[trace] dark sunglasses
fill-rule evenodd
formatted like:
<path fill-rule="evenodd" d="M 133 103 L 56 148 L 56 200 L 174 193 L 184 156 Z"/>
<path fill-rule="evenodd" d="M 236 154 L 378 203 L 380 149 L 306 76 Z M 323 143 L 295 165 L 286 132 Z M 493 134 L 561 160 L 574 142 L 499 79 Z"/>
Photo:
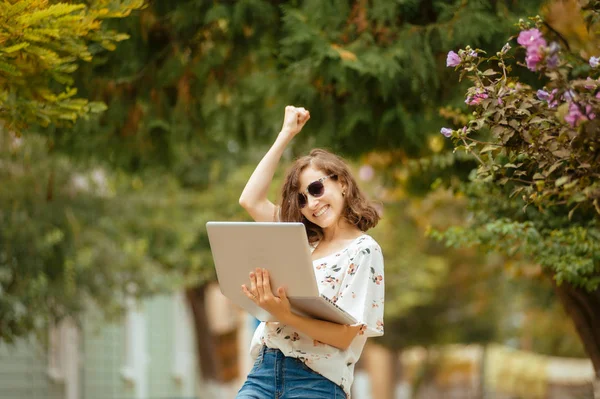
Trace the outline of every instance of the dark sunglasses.
<path fill-rule="evenodd" d="M 332 175 L 325 176 L 309 184 L 304 192 L 298 194 L 298 204 L 300 209 L 304 208 L 308 202 L 307 194 L 310 194 L 313 198 L 317 198 L 321 197 L 324 193 L 324 185 L 323 183 L 326 179 L 337 176 L 334 174 L 330 174 Z"/>

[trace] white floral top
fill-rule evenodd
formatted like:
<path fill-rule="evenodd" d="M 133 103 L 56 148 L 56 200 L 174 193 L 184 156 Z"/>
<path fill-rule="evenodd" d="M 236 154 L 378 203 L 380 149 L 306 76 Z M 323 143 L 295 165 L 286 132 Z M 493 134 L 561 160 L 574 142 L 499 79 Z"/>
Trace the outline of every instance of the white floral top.
<path fill-rule="evenodd" d="M 340 386 L 350 399 L 350 388 L 353 381 L 354 367 L 360 356 L 367 338 L 383 335 L 384 289 L 384 264 L 381 249 L 377 242 L 368 235 L 364 234 L 355 239 L 348 247 L 341 251 L 313 261 L 316 276 L 320 293 L 325 295 L 355 318 L 364 327 L 346 350 L 341 350 L 313 339 L 289 326 L 276 322 L 262 322 L 255 331 L 250 348 L 252 358 L 256 359 L 262 346 L 280 349 L 285 356 L 298 358 L 313 370 Z"/>

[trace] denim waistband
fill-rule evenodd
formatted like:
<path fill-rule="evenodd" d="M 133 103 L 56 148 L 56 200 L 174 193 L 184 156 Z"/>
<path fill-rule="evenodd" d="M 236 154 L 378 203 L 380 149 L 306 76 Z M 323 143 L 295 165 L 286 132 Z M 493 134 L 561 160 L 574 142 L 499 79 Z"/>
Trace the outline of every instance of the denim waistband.
<path fill-rule="evenodd" d="M 266 353 L 272 353 L 276 354 L 281 353 L 283 356 L 283 354 L 279 349 L 275 348 L 270 348 L 265 345 L 263 345 L 260 350 L 259 354 L 262 355 L 263 355 Z"/>

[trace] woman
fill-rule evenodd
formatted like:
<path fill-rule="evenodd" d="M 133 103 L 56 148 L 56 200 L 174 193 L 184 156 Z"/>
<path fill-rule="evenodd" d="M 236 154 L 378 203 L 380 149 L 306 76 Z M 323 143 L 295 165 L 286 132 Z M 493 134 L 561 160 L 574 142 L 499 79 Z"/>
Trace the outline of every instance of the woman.
<path fill-rule="evenodd" d="M 249 284 L 242 287 L 243 292 L 258 305 L 272 314 L 279 322 L 262 322 L 255 332 L 251 345 L 251 353 L 256 361 L 236 399 L 349 398 L 355 364 L 359 358 L 367 337 L 383 335 L 383 307 L 384 303 L 383 260 L 380 246 L 364 232 L 377 224 L 379 217 L 373 206 L 368 203 L 358 188 L 345 163 L 338 157 L 323 150 L 313 150 L 309 155 L 297 160 L 288 173 L 283 186 L 281 208 L 267 200 L 267 193 L 277 165 L 286 146 L 310 118 L 309 112 L 303 108 L 287 106 L 283 126 L 274 144 L 260 162 L 247 183 L 240 198 L 240 203 L 257 222 L 301 222 L 305 224 L 320 292 L 357 319 L 357 325 L 343 325 L 300 316 L 291 312 L 289 301 L 283 288 L 272 291 L 268 270 L 257 269 L 249 275 Z"/>

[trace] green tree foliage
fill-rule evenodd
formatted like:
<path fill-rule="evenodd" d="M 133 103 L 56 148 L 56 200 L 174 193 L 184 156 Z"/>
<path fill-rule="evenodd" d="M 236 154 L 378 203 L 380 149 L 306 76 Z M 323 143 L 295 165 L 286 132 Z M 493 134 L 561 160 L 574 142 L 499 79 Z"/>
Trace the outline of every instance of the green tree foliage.
<path fill-rule="evenodd" d="M 77 265 L 85 265 L 86 278 L 102 277 L 104 267 L 111 275 L 124 277 L 106 284 L 106 294 L 111 288 L 120 293 L 108 308 L 117 308 L 127 288 L 140 295 L 167 286 L 171 277 L 179 281 L 193 273 L 198 280 L 212 277 L 203 220 L 242 218 L 236 199 L 250 171 L 239 167 L 256 161 L 280 127 L 282 109 L 288 103 L 301 104 L 311 110 L 312 120 L 285 160 L 313 146 L 325 146 L 345 155 L 358 155 L 373 149 L 393 149 L 398 158 L 434 153 L 441 158 L 432 138 L 442 120 L 437 109 L 443 104 L 461 104 L 459 84 L 451 79 L 452 72 L 444 67 L 446 49 L 470 45 L 480 47 L 498 46 L 517 17 L 538 6 L 539 2 L 453 1 L 387 1 L 325 2 L 314 0 L 287 2 L 244 0 L 235 2 L 169 1 L 154 1 L 133 17 L 102 22 L 102 27 L 129 35 L 113 52 L 103 51 L 96 41 L 88 48 L 93 58 L 71 74 L 81 97 L 108 105 L 107 111 L 89 121 L 78 121 L 71 129 L 51 123 L 48 129 L 29 128 L 48 138 L 47 167 L 18 181 L 23 189 L 34 181 L 40 190 L 17 197 L 9 191 L 2 191 L 7 209 L 20 209 L 27 216 L 52 208 L 61 210 L 50 225 L 58 225 L 53 250 L 58 255 L 50 259 L 41 245 L 30 258 L 45 259 L 44 266 L 56 272 L 34 269 L 23 281 L 42 275 L 48 282 L 40 292 L 68 293 L 55 296 L 57 304 L 78 303 L 69 292 L 84 293 L 85 283 L 79 288 L 66 275 L 78 276 Z M 415 248 L 427 248 L 426 242 L 415 244 L 408 261 L 402 259 L 402 247 L 389 240 L 389 268 L 410 280 L 411 290 L 401 291 L 406 279 L 398 278 L 388 288 L 402 299 L 390 301 L 390 310 L 406 315 L 411 306 L 428 302 L 450 268 L 440 260 L 440 253 L 420 255 Z M 110 199 L 85 192 L 72 197 L 61 194 L 70 191 L 75 171 L 90 180 L 99 169 L 114 188 Z M 108 259 L 71 231 L 79 223 L 89 227 L 120 262 L 107 266 Z M 20 248 L 39 231 L 49 235 L 54 230 L 38 229 L 30 216 L 31 229 L 25 238 L 6 238 L 7 248 Z M 393 231 L 397 219 L 410 226 L 401 216 L 402 203 L 390 205 L 390 222 L 381 224 L 382 231 Z M 9 231 L 18 231 L 18 218 L 6 218 Z M 85 249 L 93 253 L 86 262 L 74 261 Z M 80 209 L 73 223 L 64 208 Z M 108 303 L 111 299 L 91 291 L 88 296 Z M 390 236 L 414 244 L 402 231 Z M 14 264 L 6 275 L 9 283 L 20 265 Z M 420 273 L 411 273 L 413 262 L 422 265 Z M 23 152 L 39 138 L 23 141 Z M 68 280 L 75 291 L 64 290 Z M 50 186 L 56 195 L 47 195 Z M 9 309 L 17 302 L 6 302 Z"/>
<path fill-rule="evenodd" d="M 144 0 L 130 0 L 126 1 L 104 0 L 91 1 L 87 4 L 51 2 L 47 0 L 24 0 L 20 1 L 3 1 L 0 5 L 0 118 L 8 129 L 19 131 L 29 124 L 40 124 L 46 126 L 52 123 L 74 122 L 77 118 L 105 110 L 104 104 L 77 97 L 77 90 L 74 86 L 73 74 L 81 60 L 88 62 L 103 49 L 114 50 L 116 42 L 126 39 L 127 35 L 103 28 L 102 21 L 109 18 L 121 18 L 142 7 Z"/>
<path fill-rule="evenodd" d="M 460 102 L 450 71 L 443 67 L 446 49 L 467 45 L 487 46 L 501 41 L 512 24 L 527 10 L 535 10 L 538 2 L 522 4 L 485 1 L 387 2 L 308 1 L 283 3 L 260 0 L 246 0 L 236 2 L 156 1 L 142 12 L 138 20 L 128 19 L 115 22 L 116 29 L 128 32 L 131 38 L 106 57 L 96 58 L 94 64 L 81 73 L 77 84 L 96 99 L 105 101 L 110 107 L 100 121 L 77 125 L 78 135 L 57 131 L 51 134 L 58 146 L 86 158 L 94 157 L 131 170 L 155 167 L 173 170 L 190 185 L 202 186 L 202 177 L 196 173 L 207 160 L 226 154 L 241 159 L 246 153 L 226 151 L 269 144 L 280 125 L 281 111 L 287 103 L 301 104 L 311 110 L 310 133 L 300 138 L 294 153 L 304 152 L 309 147 L 324 146 L 347 155 L 356 155 L 373 148 L 401 148 L 408 153 L 422 155 L 428 152 L 427 137 L 435 133 L 442 120 L 438 113 L 439 105 Z"/>
<path fill-rule="evenodd" d="M 219 184 L 200 194 L 184 191 L 176 180 L 167 176 L 145 179 L 99 168 L 89 169 L 74 165 L 67 157 L 48 153 L 44 138 L 31 134 L 19 138 L 4 132 L 0 137 L 0 145 L 10 150 L 0 153 L 0 178 L 3 183 L 0 188 L 0 276 L 0 337 L 7 342 L 35 331 L 42 333 L 49 320 L 77 314 L 93 303 L 109 316 L 117 316 L 124 309 L 127 297 L 142 297 L 178 288 L 185 284 L 199 284 L 215 278 L 213 268 L 207 267 L 212 261 L 204 226 L 208 220 L 242 219 L 244 215 L 237 203 L 239 192 L 249 172 L 246 168 L 231 176 L 227 184 Z"/>
<path fill-rule="evenodd" d="M 386 335 L 376 340 L 393 349 L 401 349 L 414 345 L 423 345 L 464 342 L 486 342 L 498 337 L 502 314 L 498 298 L 504 297 L 507 290 L 500 274 L 494 271 L 499 265 L 487 261 L 472 250 L 450 251 L 434 241 L 425 237 L 420 222 L 435 223 L 435 216 L 421 214 L 427 205 L 412 199 L 421 205 L 410 204 L 411 199 L 407 198 L 396 203 L 386 204 L 384 217 L 372 234 L 378 239 L 383 248 L 386 261 Z M 461 212 L 460 207 L 447 211 L 444 219 L 453 212 Z M 443 198 L 452 196 L 441 193 Z"/>

